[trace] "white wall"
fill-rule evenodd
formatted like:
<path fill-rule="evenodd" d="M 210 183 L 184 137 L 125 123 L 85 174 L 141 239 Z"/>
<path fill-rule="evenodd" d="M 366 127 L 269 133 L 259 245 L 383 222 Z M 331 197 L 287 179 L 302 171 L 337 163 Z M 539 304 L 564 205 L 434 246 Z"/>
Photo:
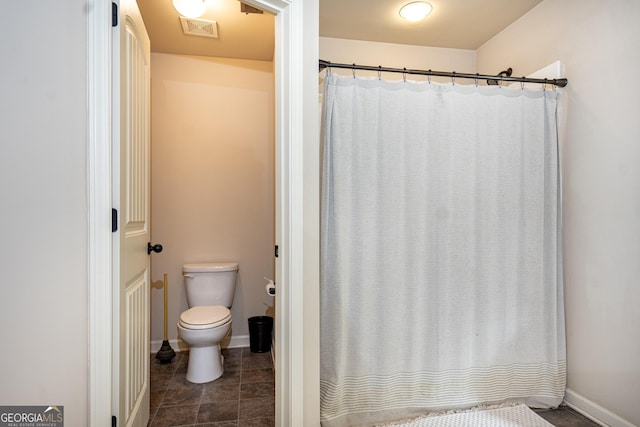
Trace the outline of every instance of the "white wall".
<path fill-rule="evenodd" d="M 566 102 L 566 132 L 563 136 L 561 151 L 564 204 L 564 256 L 568 360 L 568 401 L 580 404 L 591 412 L 602 412 L 612 425 L 627 425 L 619 417 L 640 426 L 640 255 L 640 84 L 640 3 L 636 0 L 546 0 L 477 50 L 478 72 L 487 73 L 510 66 L 516 75 L 525 75 L 556 60 L 562 61 L 569 83 L 563 94 Z"/>
<path fill-rule="evenodd" d="M 168 324 L 169 339 L 177 339 L 176 325 L 180 314 L 187 306 L 181 271 L 183 263 L 235 260 L 240 264 L 235 297 L 232 308 L 232 337 L 246 339 L 248 335 L 247 317 L 258 315 L 273 315 L 273 298 L 266 295 L 264 276 L 274 277 L 274 77 L 272 62 L 199 57 L 154 53 L 151 59 L 152 137 L 152 240 L 164 245 L 163 252 L 152 256 L 152 341 L 163 340 L 163 274 L 167 272 L 169 281 Z"/>
<path fill-rule="evenodd" d="M 440 71 L 455 71 L 463 73 L 476 73 L 476 52 L 471 50 L 454 49 L 396 44 L 320 37 L 320 58 L 335 63 L 341 63 L 399 68 L 428 69 Z M 402 74 L 384 74 L 387 80 L 402 79 Z M 357 76 L 376 75 L 376 72 L 356 71 Z M 331 72 L 342 74 L 351 74 L 352 70 L 336 69 Z M 416 80 L 426 80 L 426 77 L 413 75 L 406 78 Z M 434 77 L 432 81 L 442 81 L 444 79 Z M 445 77 L 444 81 L 449 81 Z"/>
<path fill-rule="evenodd" d="M 88 318 L 87 311 L 87 150 L 86 5 L 84 1 L 64 0 L 57 1 L 35 0 L 27 2 L 3 2 L 3 13 L 9 18 L 2 24 L 0 50 L 0 130 L 0 198 L 2 205 L 1 221 L 3 226 L 0 249 L 0 340 L 5 347 L 0 358 L 0 405 L 64 405 L 65 425 L 75 426 L 87 425 Z"/>

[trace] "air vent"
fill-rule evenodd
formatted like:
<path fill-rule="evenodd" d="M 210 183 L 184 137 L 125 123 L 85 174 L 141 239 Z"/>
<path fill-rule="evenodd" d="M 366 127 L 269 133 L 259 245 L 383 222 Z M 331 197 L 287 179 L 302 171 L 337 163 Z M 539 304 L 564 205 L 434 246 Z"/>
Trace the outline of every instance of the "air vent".
<path fill-rule="evenodd" d="M 185 35 L 201 36 L 203 37 L 218 38 L 217 23 L 216 21 L 212 21 L 201 19 L 192 19 L 181 16 L 180 19 L 183 31 Z"/>
<path fill-rule="evenodd" d="M 249 13 L 258 14 L 263 14 L 263 11 L 259 9 L 241 2 L 241 11 L 242 13 L 251 14 Z"/>

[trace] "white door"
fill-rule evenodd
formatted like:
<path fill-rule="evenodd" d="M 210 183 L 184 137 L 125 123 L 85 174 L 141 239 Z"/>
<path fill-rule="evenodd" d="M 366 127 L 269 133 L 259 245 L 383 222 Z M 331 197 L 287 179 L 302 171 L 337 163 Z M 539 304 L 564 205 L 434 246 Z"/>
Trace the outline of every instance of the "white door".
<path fill-rule="evenodd" d="M 119 283 L 119 289 L 114 292 L 114 374 L 113 395 L 114 412 L 118 418 L 118 426 L 145 427 L 149 419 L 149 366 L 150 358 L 149 335 L 149 310 L 150 262 L 147 248 L 150 236 L 149 148 L 150 134 L 149 120 L 150 84 L 150 42 L 135 0 L 120 0 L 119 23 L 114 35 L 114 92 L 114 118 L 115 124 L 114 135 L 119 137 L 119 143 L 114 143 L 114 162 L 119 162 L 119 173 L 114 173 L 114 177 L 118 182 L 114 183 L 114 203 L 119 209 L 119 226 L 114 247 L 115 283 Z"/>

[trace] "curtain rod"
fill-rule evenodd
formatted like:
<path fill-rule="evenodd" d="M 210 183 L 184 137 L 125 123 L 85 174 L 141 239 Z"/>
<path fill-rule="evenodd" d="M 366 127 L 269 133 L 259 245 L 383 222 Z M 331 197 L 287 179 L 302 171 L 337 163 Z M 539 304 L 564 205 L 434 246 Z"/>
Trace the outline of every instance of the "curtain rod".
<path fill-rule="evenodd" d="M 447 72 L 428 70 L 421 70 L 402 68 L 395 68 L 376 66 L 359 65 L 355 64 L 334 63 L 321 59 L 319 62 L 319 72 L 326 68 L 335 68 L 357 70 L 363 70 L 381 72 L 401 73 L 405 74 L 445 77 L 449 77 L 453 79 L 460 78 L 478 80 L 486 80 L 488 84 L 496 85 L 498 81 L 544 84 L 554 85 L 560 87 L 565 87 L 569 81 L 565 78 L 555 79 L 544 79 L 521 77 L 511 77 L 511 68 L 495 76 L 487 75 L 465 73 Z"/>

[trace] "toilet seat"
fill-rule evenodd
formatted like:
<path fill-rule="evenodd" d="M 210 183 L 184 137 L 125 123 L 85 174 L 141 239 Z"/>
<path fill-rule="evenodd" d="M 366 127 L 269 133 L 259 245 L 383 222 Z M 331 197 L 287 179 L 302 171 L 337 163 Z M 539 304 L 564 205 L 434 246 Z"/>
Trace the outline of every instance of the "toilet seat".
<path fill-rule="evenodd" d="M 180 314 L 179 325 L 186 329 L 198 330 L 203 329 L 211 329 L 225 324 L 231 321 L 231 312 L 227 307 L 221 306 L 197 306 L 189 309 Z"/>

